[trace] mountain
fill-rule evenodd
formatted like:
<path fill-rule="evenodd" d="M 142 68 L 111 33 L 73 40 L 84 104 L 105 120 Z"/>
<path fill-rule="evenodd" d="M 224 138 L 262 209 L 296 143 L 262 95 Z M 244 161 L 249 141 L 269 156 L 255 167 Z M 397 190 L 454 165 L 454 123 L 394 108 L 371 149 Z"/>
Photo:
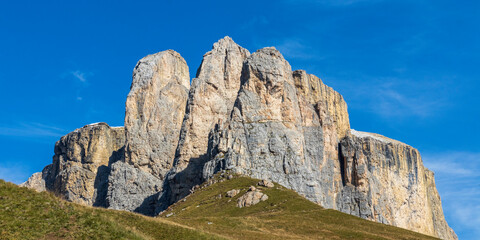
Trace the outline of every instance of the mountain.
<path fill-rule="evenodd" d="M 226 170 L 248 177 L 270 180 L 296 192 L 307 199 L 325 208 L 337 210 L 366 219 L 403 228 L 444 239 L 457 239 L 456 235 L 446 222 L 432 172 L 425 168 L 419 152 L 411 146 L 377 134 L 357 131 L 350 128 L 346 102 L 340 94 L 326 85 L 317 77 L 302 70 L 292 71 L 291 66 L 275 48 L 267 47 L 252 53 L 238 45 L 228 36 L 214 44 L 212 50 L 205 54 L 195 77 L 190 81 L 188 66 L 183 58 L 172 49 L 142 58 L 133 70 L 133 80 L 126 103 L 125 126 L 113 128 L 104 123 L 91 124 L 66 135 L 56 143 L 54 161 L 41 172 L 35 174 L 23 185 L 54 192 L 71 201 L 83 204 L 131 211 L 154 216 L 190 194 L 195 187 L 212 178 L 216 173 Z"/>
<path fill-rule="evenodd" d="M 30 189 L 19 187 L 0 179 L 0 239 L 264 239 L 268 238 L 289 239 L 326 239 L 339 238 L 362 239 L 435 239 L 428 236 L 403 229 L 369 221 L 333 210 L 323 208 L 309 201 L 290 190 L 277 184 L 270 187 L 258 186 L 259 180 L 234 175 L 229 179 L 226 174 L 220 174 L 198 187 L 191 195 L 169 208 L 156 218 L 149 217 L 129 212 L 85 206 L 65 201 L 48 192 L 38 193 Z M 236 207 L 237 202 L 245 192 L 248 192 L 251 185 L 257 186 L 258 190 L 269 195 L 268 199 L 253 206 L 240 208 Z M 227 196 L 230 189 L 240 190 L 235 196 Z"/>

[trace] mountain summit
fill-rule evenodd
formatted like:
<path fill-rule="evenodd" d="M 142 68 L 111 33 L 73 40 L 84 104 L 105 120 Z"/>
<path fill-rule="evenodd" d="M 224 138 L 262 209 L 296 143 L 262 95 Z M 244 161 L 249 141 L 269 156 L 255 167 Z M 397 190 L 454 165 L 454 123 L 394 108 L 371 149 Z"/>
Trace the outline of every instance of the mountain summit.
<path fill-rule="evenodd" d="M 366 219 L 403 228 L 444 239 L 458 239 L 445 220 L 432 172 L 424 167 L 419 152 L 413 147 L 377 134 L 356 131 L 350 128 L 347 105 L 342 96 L 315 76 L 300 70 L 293 71 L 280 52 L 271 46 L 252 53 L 238 45 L 228 36 L 214 44 L 212 50 L 205 54 L 195 77 L 190 81 L 188 66 L 180 54 L 171 49 L 142 58 L 134 68 L 132 85 L 126 103 L 125 127 L 110 127 L 104 123 L 87 125 L 63 137 L 56 143 L 53 162 L 40 173 L 35 173 L 23 186 L 55 192 L 70 201 L 83 204 L 138 212 L 147 215 L 156 215 L 190 194 L 192 189 L 213 177 L 215 173 L 225 170 L 254 178 L 270 180 L 295 191 L 307 199 L 326 208 L 334 209 Z"/>

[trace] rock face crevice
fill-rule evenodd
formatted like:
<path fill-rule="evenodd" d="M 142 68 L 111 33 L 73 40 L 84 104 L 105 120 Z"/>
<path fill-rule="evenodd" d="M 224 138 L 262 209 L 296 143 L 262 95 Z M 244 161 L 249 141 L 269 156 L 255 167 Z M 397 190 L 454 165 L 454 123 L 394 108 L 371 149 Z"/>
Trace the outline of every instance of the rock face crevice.
<path fill-rule="evenodd" d="M 125 127 L 113 128 L 104 123 L 89 125 L 68 134 L 56 142 L 54 161 L 41 172 L 35 174 L 23 185 L 40 190 L 49 190 L 61 195 L 68 200 L 83 204 L 138 212 L 147 215 L 154 215 L 189 194 L 191 189 L 213 176 L 216 172 L 227 169 L 239 174 L 272 181 L 294 190 L 306 198 L 322 206 L 371 220 L 404 228 L 445 239 L 457 239 L 456 235 L 445 220 L 432 172 L 425 168 L 417 150 L 403 143 L 377 134 L 354 131 L 350 126 L 346 102 L 340 94 L 326 85 L 317 77 L 302 70 L 293 71 L 280 52 L 271 46 L 252 53 L 236 44 L 231 38 L 225 37 L 214 44 L 212 50 L 205 54 L 195 77 L 190 84 L 188 67 L 184 59 L 172 49 L 142 58 L 133 70 L 133 80 L 126 103 Z"/>

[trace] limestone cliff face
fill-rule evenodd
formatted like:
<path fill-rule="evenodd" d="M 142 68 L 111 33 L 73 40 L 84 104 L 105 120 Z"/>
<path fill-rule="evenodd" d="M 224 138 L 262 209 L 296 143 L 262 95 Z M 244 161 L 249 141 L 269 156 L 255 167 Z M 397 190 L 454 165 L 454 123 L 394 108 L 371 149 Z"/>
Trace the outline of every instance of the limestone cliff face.
<path fill-rule="evenodd" d="M 419 152 L 415 149 L 403 143 L 375 134 L 351 130 L 351 134 L 342 140 L 340 153 L 344 186 L 337 198 L 337 207 L 341 211 L 379 222 L 400 227 L 446 239 L 453 239 L 457 237 L 446 223 L 442 212 L 437 209 L 441 206 L 438 195 L 432 188 L 433 174 L 424 167 Z"/>
<path fill-rule="evenodd" d="M 178 146 L 174 166 L 169 183 L 171 191 L 170 201 L 174 202 L 188 194 L 191 187 L 202 182 L 201 168 L 207 159 L 208 141 L 208 134 L 215 126 L 217 122 L 225 121 L 230 115 L 240 87 L 240 80 L 243 63 L 246 57 L 250 55 L 249 51 L 239 46 L 229 37 L 225 37 L 214 44 L 212 50 L 205 54 L 196 76 L 192 81 L 192 86 L 190 91 Z"/>
<path fill-rule="evenodd" d="M 162 179 L 172 166 L 181 126 L 184 116 L 185 106 L 190 86 L 189 70 L 185 60 L 172 49 L 145 57 L 138 62 L 133 73 L 133 80 L 126 104 L 125 122 L 126 142 L 125 161 L 130 164 L 144 171 Z"/>
<path fill-rule="evenodd" d="M 56 144 L 53 163 L 31 177 L 24 185 L 40 191 L 46 189 L 62 195 L 68 200 L 88 205 L 94 205 L 154 215 L 188 194 L 191 188 L 207 179 L 220 170 L 227 169 L 252 177 L 271 180 L 296 191 L 310 200 L 323 206 L 371 220 L 400 227 L 446 239 L 457 239 L 444 219 L 440 198 L 435 186 L 433 173 L 424 167 L 419 152 L 406 144 L 376 134 L 360 132 L 350 129 L 347 104 L 339 93 L 327 86 L 317 77 L 302 70 L 294 71 L 278 50 L 272 47 L 261 49 L 251 54 L 227 36 L 214 44 L 212 50 L 204 55 L 202 63 L 190 85 L 188 66 L 180 54 L 170 50 L 147 56 L 139 61 L 133 72 L 133 80 L 126 104 L 125 128 L 111 128 L 104 124 L 89 125 L 65 136 Z"/>
<path fill-rule="evenodd" d="M 70 133 L 63 137 L 55 144 L 53 160 L 52 164 L 46 166 L 42 173 L 36 173 L 27 181 L 25 185 L 33 185 L 38 190 L 46 189 L 64 197 L 67 200 L 85 205 L 102 206 L 106 206 L 105 199 L 107 191 L 108 181 L 107 181 L 110 171 L 109 164 L 123 155 L 123 148 L 125 140 L 125 135 L 123 127 L 110 127 L 105 123 L 98 123 L 85 126 Z"/>
<path fill-rule="evenodd" d="M 176 51 L 169 50 L 147 56 L 138 62 L 133 73 L 133 80 L 126 104 L 125 129 L 126 138 L 125 161 L 119 161 L 113 164 L 111 173 L 109 177 L 109 183 L 107 200 L 109 208 L 134 211 L 149 215 L 154 215 L 159 194 L 163 188 L 163 181 L 167 173 L 172 167 L 183 119 L 190 86 L 189 71 L 185 61 Z"/>
<path fill-rule="evenodd" d="M 438 209 L 439 203 L 427 187 L 426 173 L 418 151 L 403 143 L 374 134 L 361 133 L 350 129 L 346 104 L 341 95 L 322 83 L 320 79 L 303 71 L 292 72 L 280 53 L 273 48 L 265 48 L 254 53 L 246 59 L 242 75 L 242 84 L 230 119 L 217 125 L 216 129 L 210 133 L 210 151 L 209 160 L 203 169 L 205 179 L 221 169 L 231 169 L 241 174 L 261 178 L 270 179 L 296 191 L 308 199 L 328 208 L 332 208 L 364 218 L 448 239 L 456 239 L 455 233 L 446 225 L 443 215 Z"/>
<path fill-rule="evenodd" d="M 292 72 L 290 65 L 275 48 L 264 48 L 251 55 L 245 62 L 241 89 L 231 118 L 228 123 L 218 125 L 216 130 L 211 135 L 211 145 L 210 160 L 204 167 L 204 177 L 207 178 L 220 169 L 232 169 L 239 173 L 259 178 L 268 178 L 294 190 L 311 200 L 329 208 L 335 208 L 336 195 L 342 184 L 340 163 L 338 159 L 338 140 L 345 135 L 349 129 L 347 108 L 342 96 L 322 83 L 318 78 L 303 71 Z"/>
<path fill-rule="evenodd" d="M 433 172 L 425 168 L 425 178 L 427 190 L 428 204 L 432 212 L 433 224 L 434 232 L 439 238 L 444 239 L 458 239 L 454 231 L 448 225 L 444 217 L 441 200 L 435 185 L 434 174 Z"/>
<path fill-rule="evenodd" d="M 242 77 L 242 86 L 230 119 L 227 123 L 218 125 L 216 131 L 212 133 L 211 138 L 212 149 L 210 159 L 204 167 L 204 177 L 207 178 L 220 169 L 232 169 L 239 173 L 258 178 L 267 178 L 293 189 L 313 201 L 328 207 L 334 207 L 334 189 L 341 182 L 339 177 L 335 184 L 331 182 L 335 172 L 340 172 L 340 167 L 337 161 L 325 158 L 324 143 L 324 134 L 318 113 L 314 106 L 301 94 L 297 95 L 294 78 L 290 65 L 275 48 L 264 48 L 252 54 L 245 62 Z"/>

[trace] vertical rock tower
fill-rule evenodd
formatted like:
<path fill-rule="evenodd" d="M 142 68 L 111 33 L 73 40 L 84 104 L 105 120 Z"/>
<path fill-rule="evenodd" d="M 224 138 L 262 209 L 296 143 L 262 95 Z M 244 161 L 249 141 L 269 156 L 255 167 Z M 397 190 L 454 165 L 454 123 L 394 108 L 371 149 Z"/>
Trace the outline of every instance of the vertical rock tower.
<path fill-rule="evenodd" d="M 197 184 L 200 184 L 203 180 L 201 169 L 208 159 L 208 136 L 218 122 L 224 122 L 229 118 L 239 90 L 241 82 L 241 77 L 244 60 L 250 55 L 249 51 L 241 47 L 237 44 L 229 37 L 225 37 L 214 44 L 212 50 L 206 53 L 198 70 L 196 78 L 192 79 L 192 87 L 187 101 L 185 117 L 183 123 L 174 164 L 170 177 L 169 186 L 170 191 L 169 202 L 172 203 L 186 196 L 191 188 Z"/>
<path fill-rule="evenodd" d="M 112 172 L 109 178 L 109 189 L 107 199 L 109 208 L 134 211 L 150 215 L 154 215 L 163 186 L 163 182 L 167 173 L 172 167 L 176 149 L 185 112 L 185 107 L 190 86 L 189 69 L 184 59 L 176 51 L 168 50 L 145 57 L 138 62 L 133 73 L 133 80 L 126 103 L 125 124 L 125 158 L 112 165 Z"/>
<path fill-rule="evenodd" d="M 83 204 L 133 211 L 152 216 L 189 194 L 191 188 L 213 176 L 216 172 L 226 169 L 251 177 L 271 180 L 293 190 L 319 205 L 371 220 L 400 227 L 445 239 L 458 239 L 445 220 L 435 185 L 433 173 L 424 167 L 419 152 L 411 146 L 377 134 L 361 132 L 350 129 L 347 104 L 339 93 L 327 86 L 317 77 L 302 70 L 293 71 L 280 52 L 272 47 L 263 48 L 251 54 L 227 36 L 214 44 L 212 50 L 204 55 L 202 63 L 190 85 L 188 66 L 180 54 L 170 50 L 147 56 L 138 62 L 133 73 L 133 80 L 126 104 L 125 127 L 112 128 L 104 123 L 88 125 L 61 138 L 56 144 L 53 162 L 40 173 L 34 174 L 24 185 L 41 190 L 49 190 L 62 195 L 68 200 Z"/>

